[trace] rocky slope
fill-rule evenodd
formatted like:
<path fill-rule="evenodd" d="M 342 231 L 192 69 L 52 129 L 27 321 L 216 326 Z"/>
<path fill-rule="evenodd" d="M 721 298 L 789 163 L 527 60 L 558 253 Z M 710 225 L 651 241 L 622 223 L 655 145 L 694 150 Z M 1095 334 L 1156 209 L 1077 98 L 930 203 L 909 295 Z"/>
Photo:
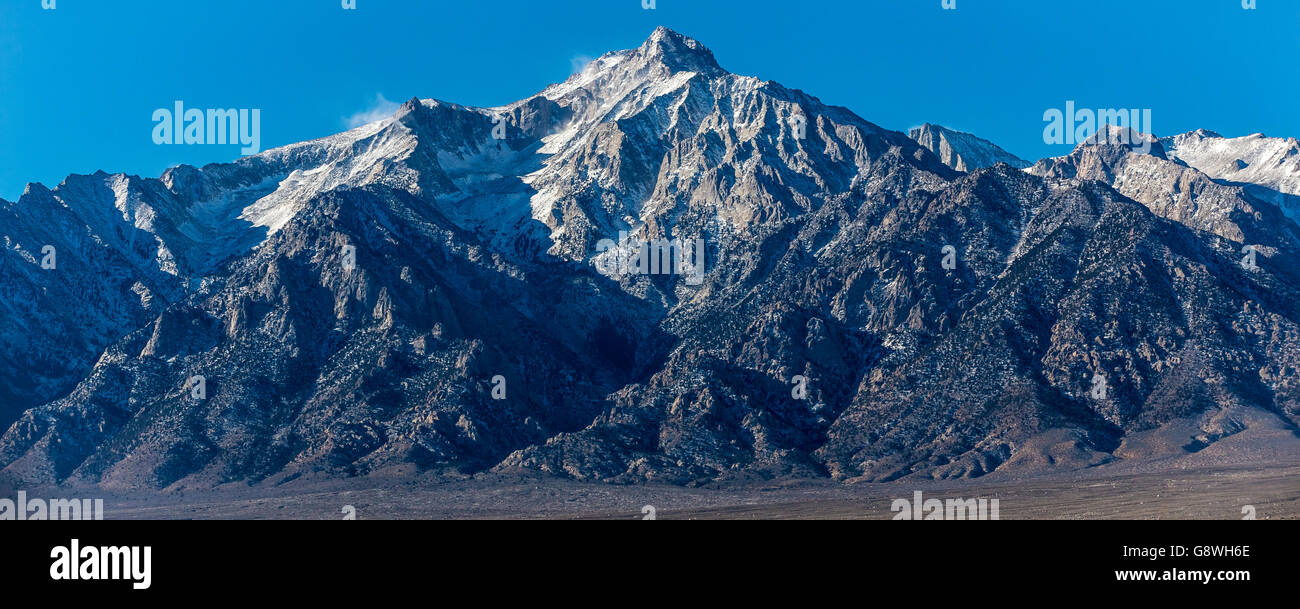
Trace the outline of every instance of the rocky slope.
<path fill-rule="evenodd" d="M 606 54 L 566 81 L 511 105 L 484 109 L 413 98 L 391 118 L 333 137 L 273 150 L 229 164 L 175 168 L 157 180 L 98 175 L 96 183 L 133 183 L 135 196 L 59 196 L 49 209 L 69 209 L 65 233 L 134 224 L 148 248 L 97 236 L 97 272 L 56 277 L 124 301 L 98 332 L 81 339 L 69 370 L 38 392 L 0 440 L 4 473 L 34 483 L 90 482 L 118 488 L 204 486 L 233 482 L 422 471 L 450 475 L 520 468 L 587 480 L 690 483 L 732 477 L 806 475 L 853 479 L 977 477 L 995 470 L 1030 472 L 1186 454 L 1262 428 L 1294 448 L 1300 392 L 1294 379 L 1300 356 L 1300 279 L 1286 260 L 1297 253 L 1297 227 L 1272 203 L 1171 160 L 1157 146 L 1147 155 L 1094 142 L 1023 172 L 1006 164 L 960 172 L 924 144 L 779 84 L 727 73 L 699 42 L 661 28 L 637 49 Z M 27 218 L 15 218 L 0 278 L 37 294 L 51 282 L 30 256 L 46 238 Z M 703 274 L 635 272 L 644 243 L 703 242 Z M 62 323 L 88 313 L 70 300 L 45 315 Z M 128 280 L 150 288 L 151 299 L 124 299 Z M 1243 268 L 1241 248 L 1258 245 L 1257 266 Z M 155 219 L 122 213 L 122 197 Z M 4 371 L 18 377 L 38 368 L 19 362 Z M 10 291 L 0 304 L 29 316 Z M 1153 432 L 1176 439 L 1154 450 Z"/>
<path fill-rule="evenodd" d="M 1068 180 L 1074 182 L 1099 181 L 1110 185 L 1122 194 L 1146 205 L 1153 213 L 1201 231 L 1211 233 L 1231 242 L 1254 246 L 1271 257 L 1280 251 L 1288 251 L 1300 244 L 1300 231 L 1276 205 L 1259 196 L 1254 186 L 1221 182 L 1170 157 L 1161 142 L 1145 134 L 1118 134 L 1119 128 L 1109 127 L 1111 136 L 1097 135 L 1078 147 L 1068 156 L 1041 160 L 1026 171 L 1035 175 Z M 1129 145 L 1114 143 L 1120 141 L 1135 142 Z M 1143 140 L 1149 148 L 1139 145 Z"/>

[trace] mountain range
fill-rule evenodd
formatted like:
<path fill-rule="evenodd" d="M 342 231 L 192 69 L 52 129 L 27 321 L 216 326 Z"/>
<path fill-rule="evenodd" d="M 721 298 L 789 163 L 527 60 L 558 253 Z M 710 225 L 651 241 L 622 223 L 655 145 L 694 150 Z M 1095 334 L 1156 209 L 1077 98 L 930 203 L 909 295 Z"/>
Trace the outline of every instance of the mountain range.
<path fill-rule="evenodd" d="M 393 116 L 343 133 L 201 168 L 181 165 L 154 179 L 118 174 L 73 175 L 53 189 L 31 184 L 17 202 L 0 202 L 0 307 L 10 322 L 0 337 L 0 468 L 26 484 L 98 484 L 108 488 L 178 488 L 316 477 L 532 471 L 583 480 L 688 484 L 751 477 L 817 476 L 872 481 L 1046 472 L 1198 455 L 1255 462 L 1300 454 L 1300 270 L 1300 146 L 1294 138 L 1224 138 L 1205 130 L 1129 146 L 1094 137 L 1067 155 L 1030 164 L 978 137 L 929 124 L 901 134 L 777 83 L 729 73 L 700 42 L 660 27 L 639 48 L 602 55 L 566 81 L 504 107 L 476 108 L 430 99 L 409 99 Z M 642 263 L 657 244 L 702 241 L 703 281 Z"/>

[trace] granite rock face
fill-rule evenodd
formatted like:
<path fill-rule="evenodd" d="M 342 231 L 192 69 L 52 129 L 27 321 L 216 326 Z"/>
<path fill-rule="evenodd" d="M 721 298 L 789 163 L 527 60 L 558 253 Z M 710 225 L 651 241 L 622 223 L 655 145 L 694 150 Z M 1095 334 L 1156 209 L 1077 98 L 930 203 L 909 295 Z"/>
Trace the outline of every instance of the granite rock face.
<path fill-rule="evenodd" d="M 967 172 L 1003 163 L 1022 169 L 1032 164 L 1004 150 L 991 142 L 970 134 L 927 123 L 919 127 L 909 130 L 909 136 L 934 153 L 946 164 L 959 171 Z"/>

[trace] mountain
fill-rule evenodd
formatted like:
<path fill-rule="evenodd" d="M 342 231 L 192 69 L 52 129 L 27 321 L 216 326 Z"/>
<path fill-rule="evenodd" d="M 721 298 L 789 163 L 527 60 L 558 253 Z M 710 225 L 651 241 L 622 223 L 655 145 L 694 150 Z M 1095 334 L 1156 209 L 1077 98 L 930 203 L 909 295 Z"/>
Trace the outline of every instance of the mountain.
<path fill-rule="evenodd" d="M 1196 169 L 1218 181 L 1245 185 L 1257 196 L 1278 205 L 1293 220 L 1300 219 L 1300 143 L 1294 138 L 1270 138 L 1260 134 L 1236 138 L 1225 138 L 1207 130 L 1197 130 L 1160 141 L 1171 158 Z"/>
<path fill-rule="evenodd" d="M 909 136 L 934 153 L 947 165 L 959 171 L 967 172 L 996 165 L 998 163 L 1006 163 L 1016 168 L 1025 168 L 1032 164 L 1009 153 L 990 142 L 968 133 L 961 132 L 926 123 L 909 131 Z"/>
<path fill-rule="evenodd" d="M 170 203 L 166 191 L 134 178 L 99 173 L 89 176 L 72 176 L 53 190 L 32 184 L 16 202 L 0 201 L 0 224 L 5 246 L 0 262 L 0 283 L 4 288 L 0 310 L 8 321 L 0 334 L 0 425 L 7 426 L 28 409 L 67 394 L 88 371 L 107 345 L 151 320 L 184 294 L 185 282 L 174 254 L 155 234 L 169 221 L 143 200 L 158 197 Z"/>
<path fill-rule="evenodd" d="M 2 306 L 27 316 L 34 294 L 65 284 L 41 334 L 11 333 L 36 357 L 12 359 L 4 373 L 22 379 L 48 357 L 69 357 L 56 381 L 23 394 L 30 401 L 0 438 L 0 468 L 26 483 L 95 483 L 110 488 L 178 488 L 313 477 L 536 471 L 583 480 L 688 484 L 743 477 L 812 476 L 867 480 L 969 477 L 1183 457 L 1262 460 L 1295 449 L 1300 411 L 1300 306 L 1295 223 L 1244 187 L 1221 184 L 1151 148 L 1151 155 L 1094 141 L 1023 172 L 1008 163 L 959 172 L 926 145 L 778 83 L 730 74 L 700 42 L 660 27 L 639 48 L 602 55 L 573 77 L 516 103 L 486 109 L 412 98 L 392 117 L 345 133 L 203 168 L 177 167 L 156 180 L 101 174 L 10 204 L 0 282 L 26 291 L 0 291 Z M 25 337 L 54 340 L 85 316 L 103 320 L 71 350 Z M 40 245 L 57 237 L 72 249 L 53 271 L 39 268 Z M 58 234 L 22 212 L 39 201 L 62 218 Z M 1241 265 L 1246 244 L 1258 245 L 1257 266 Z M 152 297 L 125 298 L 137 281 Z"/>
<path fill-rule="evenodd" d="M 1163 144 L 1152 136 L 1117 127 L 1109 127 L 1107 132 L 1097 134 L 1079 146 L 1068 156 L 1041 160 L 1026 171 L 1045 177 L 1083 181 L 1098 181 L 1108 184 L 1124 195 L 1147 206 L 1153 213 L 1196 229 L 1217 235 L 1230 241 L 1258 247 L 1272 256 L 1281 251 L 1288 251 L 1300 245 L 1300 233 L 1284 212 L 1251 186 L 1221 182 L 1170 157 Z"/>

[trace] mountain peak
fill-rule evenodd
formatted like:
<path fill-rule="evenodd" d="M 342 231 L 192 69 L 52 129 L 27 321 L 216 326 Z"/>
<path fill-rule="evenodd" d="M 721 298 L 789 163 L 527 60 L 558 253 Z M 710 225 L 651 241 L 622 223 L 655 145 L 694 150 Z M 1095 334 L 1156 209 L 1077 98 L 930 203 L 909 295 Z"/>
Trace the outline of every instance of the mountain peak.
<path fill-rule="evenodd" d="M 1021 169 L 1028 167 L 1030 163 L 1006 151 L 989 141 L 968 133 L 957 131 L 936 124 L 927 123 L 909 130 L 908 135 L 919 144 L 935 153 L 943 163 L 959 171 L 971 171 L 985 167 L 990 167 L 1002 162 Z"/>
<path fill-rule="evenodd" d="M 51 190 L 43 184 L 39 182 L 30 182 L 25 186 L 24 191 L 20 197 L 20 201 L 29 197 L 46 197 L 52 194 Z"/>
<path fill-rule="evenodd" d="M 635 52 L 648 60 L 660 62 L 674 72 L 681 71 L 708 72 L 721 71 L 712 52 L 702 44 L 696 40 L 665 27 L 661 26 L 656 28 L 642 45 Z"/>
<path fill-rule="evenodd" d="M 1079 143 L 1072 154 L 1096 148 L 1121 149 L 1127 152 L 1138 152 L 1161 158 L 1167 158 L 1164 146 L 1161 141 L 1153 135 L 1136 130 L 1126 126 L 1111 125 L 1107 124 L 1085 140 Z"/>
<path fill-rule="evenodd" d="M 399 120 L 414 112 L 418 111 L 423 105 L 421 100 L 417 96 L 413 96 L 412 98 L 401 104 L 393 116 Z"/>
<path fill-rule="evenodd" d="M 1172 158 L 1207 175 L 1212 179 L 1237 184 L 1249 184 L 1253 194 L 1279 205 L 1290 218 L 1300 220 L 1300 145 L 1295 138 L 1271 138 L 1258 134 L 1236 137 L 1225 137 L 1210 131 L 1199 129 L 1161 141 Z"/>
<path fill-rule="evenodd" d="M 724 77 L 728 74 L 716 61 L 711 51 L 697 41 L 665 27 L 658 27 L 639 47 L 607 53 L 597 58 L 563 82 L 549 86 L 540 95 L 551 100 L 559 100 L 573 96 L 582 106 L 588 106 L 594 101 L 595 107 L 607 109 L 633 91 L 652 84 L 670 83 L 672 78 L 681 74 L 701 74 L 708 78 Z M 576 100 L 570 99 L 560 103 L 566 107 Z M 515 107 L 521 101 L 504 108 Z"/>

